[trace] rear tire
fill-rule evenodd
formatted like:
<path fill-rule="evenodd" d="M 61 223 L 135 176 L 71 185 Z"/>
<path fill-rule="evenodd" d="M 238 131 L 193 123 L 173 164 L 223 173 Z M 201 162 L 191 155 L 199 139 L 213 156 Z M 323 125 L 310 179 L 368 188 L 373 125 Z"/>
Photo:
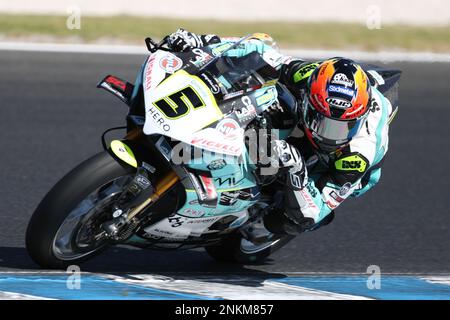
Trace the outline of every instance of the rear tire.
<path fill-rule="evenodd" d="M 91 229 L 91 219 L 98 219 L 99 215 L 106 212 L 107 201 L 112 201 L 113 190 L 117 190 L 116 181 L 124 181 L 133 175 L 135 169 L 119 163 L 107 151 L 103 151 L 80 164 L 59 181 L 48 193 L 37 207 L 28 225 L 26 235 L 26 247 L 29 254 L 34 261 L 43 268 L 64 268 L 70 265 L 81 263 L 99 253 L 108 246 L 109 242 L 105 240 L 95 243 L 93 248 L 77 246 L 82 228 L 87 228 L 86 234 L 90 235 Z M 57 240 L 63 227 L 67 221 L 75 221 L 76 225 L 66 238 L 71 238 L 67 240 L 68 251 L 73 246 L 77 249 L 81 248 L 79 253 L 75 252 L 72 258 L 68 254 L 67 258 L 59 255 Z M 100 200 L 96 202 L 89 197 L 95 192 L 105 196 L 106 200 Z M 85 203 L 89 200 L 94 206 L 87 213 L 83 213 Z M 106 195 L 111 189 L 111 195 Z M 105 207 L 101 207 L 102 201 Z M 78 223 L 76 219 L 81 219 Z"/>
<path fill-rule="evenodd" d="M 238 233 L 234 233 L 217 245 L 209 246 L 205 247 L 206 252 L 213 258 L 218 261 L 222 262 L 244 264 L 257 264 L 262 262 L 266 259 L 273 253 L 285 245 L 295 237 L 293 236 L 282 236 L 276 241 L 263 245 L 259 248 L 255 246 L 252 250 L 245 246 L 245 239 Z"/>

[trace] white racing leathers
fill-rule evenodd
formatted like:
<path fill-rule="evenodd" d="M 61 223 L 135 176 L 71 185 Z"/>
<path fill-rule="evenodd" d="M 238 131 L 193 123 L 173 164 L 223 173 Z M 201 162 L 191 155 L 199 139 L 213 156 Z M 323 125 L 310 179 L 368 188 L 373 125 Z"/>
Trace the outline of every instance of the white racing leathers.
<path fill-rule="evenodd" d="M 277 212 L 270 213 L 265 221 L 267 228 L 270 220 L 283 224 L 290 224 L 284 228 L 275 228 L 289 233 L 293 230 L 300 232 L 314 229 L 322 224 L 339 205 L 348 198 L 360 196 L 369 190 L 379 181 L 381 174 L 381 164 L 388 149 L 388 120 L 392 110 L 391 103 L 373 86 L 371 106 L 366 122 L 358 133 L 347 146 L 332 154 L 323 154 L 313 149 L 299 126 L 300 131 L 298 137 L 290 137 L 287 141 L 298 149 L 306 162 L 307 170 L 303 174 L 301 184 L 291 182 L 299 180 L 288 176 L 286 186 L 283 213 Z M 243 42 L 236 48 L 227 51 L 224 55 L 237 57 L 246 55 L 252 52 L 258 52 L 271 66 L 280 71 L 280 82 L 286 85 L 297 98 L 302 99 L 302 93 L 307 79 L 320 63 L 309 63 L 283 55 L 273 48 L 256 39 L 252 39 Z M 214 43 L 208 46 L 217 54 L 227 50 L 237 39 L 222 39 L 218 44 L 215 39 Z"/>
<path fill-rule="evenodd" d="M 366 122 L 358 133 L 345 148 L 332 155 L 316 153 L 305 159 L 308 166 L 308 179 L 304 188 L 300 189 L 291 184 L 287 183 L 286 191 L 285 212 L 291 223 L 298 224 L 299 232 L 313 228 L 323 220 L 344 201 L 350 197 L 357 197 L 363 194 L 373 187 L 379 181 L 381 174 L 381 164 L 388 149 L 388 135 L 389 127 L 388 120 L 392 110 L 391 104 L 376 88 L 372 88 L 372 95 L 371 107 Z M 302 151 L 306 138 L 301 131 L 295 142 Z"/>
<path fill-rule="evenodd" d="M 284 213 L 288 219 L 280 219 L 278 211 L 276 219 L 295 224 L 297 228 L 283 228 L 287 230 L 298 229 L 297 232 L 314 229 L 347 198 L 360 196 L 369 190 L 379 181 L 381 174 L 381 164 L 388 149 L 388 120 L 392 110 L 391 103 L 373 86 L 371 106 L 366 122 L 358 133 L 348 145 L 333 155 L 310 152 L 303 153 L 307 148 L 311 149 L 311 145 L 305 136 L 294 139 L 289 139 L 298 149 L 306 162 L 311 164 L 314 157 L 318 159 L 304 175 L 306 186 L 300 189 L 290 182 L 297 180 L 288 178 L 286 185 Z M 260 41 L 254 40 L 244 41 L 238 48 L 228 51 L 225 55 L 234 56 L 242 56 L 254 51 L 259 52 L 267 62 L 282 73 L 280 81 L 284 83 L 297 98 L 302 98 L 300 93 L 305 85 L 307 78 L 320 63 L 307 63 L 301 60 L 293 60 L 292 57 L 282 55 L 277 51 Z M 224 41 L 218 44 L 214 44 L 210 47 L 221 48 L 231 41 Z"/>

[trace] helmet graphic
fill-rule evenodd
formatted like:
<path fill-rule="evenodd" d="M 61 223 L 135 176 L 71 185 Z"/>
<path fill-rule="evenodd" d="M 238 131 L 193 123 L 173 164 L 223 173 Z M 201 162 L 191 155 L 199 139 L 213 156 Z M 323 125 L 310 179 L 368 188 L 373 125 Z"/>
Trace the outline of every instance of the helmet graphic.
<path fill-rule="evenodd" d="M 358 132 L 362 125 L 364 124 L 368 114 L 371 95 L 370 83 L 367 76 L 361 67 L 351 60 L 340 58 L 334 58 L 323 62 L 313 73 L 308 80 L 307 89 L 307 94 L 303 100 L 303 118 L 306 134 L 316 148 L 329 152 L 333 151 L 349 142 Z"/>

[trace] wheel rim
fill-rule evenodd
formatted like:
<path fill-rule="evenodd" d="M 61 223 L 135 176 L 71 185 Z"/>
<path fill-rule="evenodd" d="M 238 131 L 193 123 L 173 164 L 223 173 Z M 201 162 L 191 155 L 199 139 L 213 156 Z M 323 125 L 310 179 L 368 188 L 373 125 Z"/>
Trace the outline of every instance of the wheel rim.
<path fill-rule="evenodd" d="M 133 174 L 116 178 L 98 188 L 86 197 L 73 209 L 62 223 L 55 236 L 53 243 L 53 252 L 56 257 L 61 260 L 73 260 L 81 258 L 94 252 L 105 246 L 108 242 L 100 228 L 101 223 L 110 219 L 111 207 L 114 202 L 128 184 L 133 178 Z"/>

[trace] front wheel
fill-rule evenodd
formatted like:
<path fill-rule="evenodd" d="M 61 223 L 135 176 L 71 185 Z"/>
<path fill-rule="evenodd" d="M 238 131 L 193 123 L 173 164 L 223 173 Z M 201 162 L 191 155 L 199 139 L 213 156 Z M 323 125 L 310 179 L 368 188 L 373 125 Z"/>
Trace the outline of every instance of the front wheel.
<path fill-rule="evenodd" d="M 134 176 L 134 169 L 117 162 L 107 151 L 103 151 L 82 163 L 70 172 L 55 185 L 44 198 L 35 211 L 28 225 L 26 236 L 26 248 L 32 259 L 43 268 L 64 268 L 69 265 L 81 263 L 105 249 L 109 242 L 101 227 L 102 223 L 110 219 L 113 204 Z"/>
<path fill-rule="evenodd" d="M 256 245 L 248 241 L 238 233 L 232 234 L 217 245 L 209 246 L 205 247 L 205 249 L 210 256 L 216 260 L 222 262 L 227 262 L 245 264 L 254 264 L 263 262 L 267 257 L 285 245 L 295 237 L 293 236 L 285 235 L 263 244 Z"/>

